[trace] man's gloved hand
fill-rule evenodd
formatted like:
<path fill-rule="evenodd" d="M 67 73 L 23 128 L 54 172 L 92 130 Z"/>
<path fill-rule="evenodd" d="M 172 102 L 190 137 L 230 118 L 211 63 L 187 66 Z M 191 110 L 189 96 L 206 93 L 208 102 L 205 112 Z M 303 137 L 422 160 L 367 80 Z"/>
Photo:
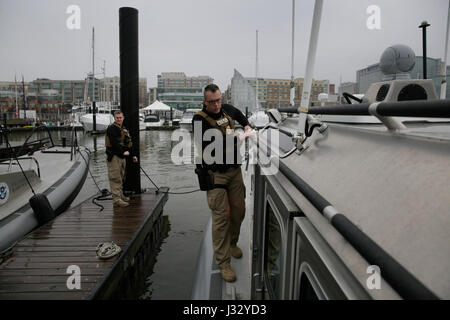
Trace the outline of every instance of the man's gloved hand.
<path fill-rule="evenodd" d="M 249 127 L 251 129 L 245 130 L 245 132 L 244 133 L 239 135 L 240 142 L 241 141 L 242 141 L 252 136 L 255 136 L 255 131 Z"/>

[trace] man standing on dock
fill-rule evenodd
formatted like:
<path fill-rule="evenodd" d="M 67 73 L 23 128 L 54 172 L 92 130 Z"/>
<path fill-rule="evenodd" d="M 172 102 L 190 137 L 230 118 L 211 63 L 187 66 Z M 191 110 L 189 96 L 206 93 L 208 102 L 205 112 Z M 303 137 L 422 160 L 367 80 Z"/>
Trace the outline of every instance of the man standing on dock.
<path fill-rule="evenodd" d="M 123 180 L 125 175 L 126 157 L 130 157 L 130 152 L 132 152 L 132 144 L 131 137 L 127 129 L 122 126 L 124 118 L 122 111 L 118 110 L 114 112 L 114 123 L 108 126 L 105 137 L 105 141 L 107 160 L 108 175 L 110 183 L 110 187 L 113 198 L 113 206 L 126 207 L 129 205 L 129 198 L 123 195 Z M 133 162 L 137 163 L 138 161 L 137 156 L 132 156 Z"/>
<path fill-rule="evenodd" d="M 237 120 L 247 131 L 251 129 L 247 119 L 238 109 L 228 104 L 221 104 L 221 93 L 217 85 L 211 84 L 204 88 L 204 103 L 202 111 L 196 113 L 193 118 L 194 135 L 196 143 L 202 151 L 202 157 L 206 147 L 212 142 L 203 140 L 204 133 L 210 129 L 219 131 L 223 138 L 223 155 L 218 156 L 219 161 L 213 163 L 209 161 L 205 162 L 206 156 L 202 158 L 202 165 L 198 164 L 196 172 L 200 175 L 213 175 L 213 185 L 201 190 L 207 190 L 207 199 L 208 205 L 212 212 L 212 235 L 213 247 L 216 257 L 216 262 L 221 272 L 222 278 L 228 282 L 236 281 L 236 276 L 230 265 L 231 256 L 238 258 L 242 258 L 242 251 L 237 245 L 239 237 L 241 224 L 245 214 L 245 190 L 240 165 L 237 143 L 232 143 L 230 148 L 227 144 L 227 137 L 232 137 L 236 142 L 234 131 L 235 125 L 233 121 Z M 198 141 L 199 134 L 201 129 L 202 141 Z"/>

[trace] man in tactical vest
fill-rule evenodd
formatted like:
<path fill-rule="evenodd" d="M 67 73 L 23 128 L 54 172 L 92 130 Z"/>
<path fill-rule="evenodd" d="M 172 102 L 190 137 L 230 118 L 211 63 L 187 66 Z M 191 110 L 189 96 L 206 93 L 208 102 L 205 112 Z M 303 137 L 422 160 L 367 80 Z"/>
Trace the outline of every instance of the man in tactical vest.
<path fill-rule="evenodd" d="M 124 118 L 122 111 L 118 110 L 114 112 L 114 123 L 108 126 L 105 137 L 105 142 L 107 158 L 108 177 L 109 177 L 111 192 L 113 196 L 113 205 L 120 207 L 128 207 L 130 199 L 124 196 L 122 191 L 123 181 L 125 175 L 126 157 L 130 157 L 130 155 L 132 144 L 131 137 L 127 129 L 122 126 Z M 133 162 L 138 162 L 137 156 L 132 156 Z"/>
<path fill-rule="evenodd" d="M 216 84 L 210 84 L 204 88 L 204 103 L 202 111 L 196 113 L 193 118 L 194 138 L 199 150 L 202 150 L 202 164 L 197 164 L 196 172 L 199 176 L 199 181 L 210 181 L 205 185 L 201 185 L 201 190 L 206 190 L 208 205 L 212 212 L 212 233 L 213 247 L 216 257 L 216 262 L 221 271 L 222 278 L 230 283 L 236 280 L 236 276 L 230 265 L 230 256 L 241 259 L 242 251 L 237 245 L 240 232 L 240 227 L 245 215 L 245 188 L 242 177 L 239 154 L 237 144 L 237 137 L 234 133 L 235 126 L 234 120 L 238 121 L 246 131 L 251 129 L 247 118 L 237 109 L 231 105 L 221 103 L 221 92 Z M 217 161 L 211 163 L 206 155 L 205 149 L 209 144 L 214 142 L 204 138 L 204 133 L 209 130 L 220 130 L 215 132 L 218 138 L 223 137 L 223 153 L 220 157 L 213 156 Z M 200 133 L 201 129 L 201 141 L 199 141 Z"/>

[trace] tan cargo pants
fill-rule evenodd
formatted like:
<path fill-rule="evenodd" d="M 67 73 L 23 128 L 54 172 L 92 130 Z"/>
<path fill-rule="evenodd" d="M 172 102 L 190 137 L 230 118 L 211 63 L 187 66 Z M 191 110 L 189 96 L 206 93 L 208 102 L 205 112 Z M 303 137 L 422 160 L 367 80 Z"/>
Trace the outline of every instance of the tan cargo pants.
<path fill-rule="evenodd" d="M 237 244 L 239 237 L 241 224 L 244 218 L 245 212 L 245 187 L 243 182 L 241 168 L 229 168 L 225 173 L 214 172 L 214 184 L 226 185 L 227 189 L 221 188 L 217 188 L 207 191 L 207 199 L 209 208 L 212 210 L 212 234 L 213 248 L 216 255 L 216 262 L 219 268 L 224 266 L 230 262 L 230 247 Z"/>
<path fill-rule="evenodd" d="M 125 174 L 125 170 L 126 160 L 114 155 L 110 162 L 107 161 L 108 175 L 110 184 L 110 188 L 113 198 L 113 203 L 116 203 L 122 196 L 123 181 Z"/>

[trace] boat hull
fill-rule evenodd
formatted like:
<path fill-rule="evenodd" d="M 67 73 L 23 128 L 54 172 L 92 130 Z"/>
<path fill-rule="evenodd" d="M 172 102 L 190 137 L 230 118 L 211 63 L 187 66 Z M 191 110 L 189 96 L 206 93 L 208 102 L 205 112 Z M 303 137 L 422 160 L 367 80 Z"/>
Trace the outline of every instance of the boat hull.
<path fill-rule="evenodd" d="M 106 131 L 107 127 L 114 122 L 114 117 L 110 114 L 97 114 L 96 117 L 96 130 L 94 130 L 98 132 L 101 131 Z M 93 124 L 93 115 L 91 114 L 87 114 L 80 116 L 80 121 L 82 124 L 85 131 L 88 132 L 94 131 Z"/>
<path fill-rule="evenodd" d="M 59 215 L 67 209 L 78 194 L 85 182 L 88 170 L 90 154 L 87 148 L 80 147 L 80 152 L 81 156 L 73 163 L 69 170 L 63 172 L 58 180 L 41 193 L 46 195 L 48 200 L 56 215 Z M 0 221 L 0 252 L 6 249 L 22 238 L 32 230 L 40 225 L 29 203 L 27 203 Z"/>

